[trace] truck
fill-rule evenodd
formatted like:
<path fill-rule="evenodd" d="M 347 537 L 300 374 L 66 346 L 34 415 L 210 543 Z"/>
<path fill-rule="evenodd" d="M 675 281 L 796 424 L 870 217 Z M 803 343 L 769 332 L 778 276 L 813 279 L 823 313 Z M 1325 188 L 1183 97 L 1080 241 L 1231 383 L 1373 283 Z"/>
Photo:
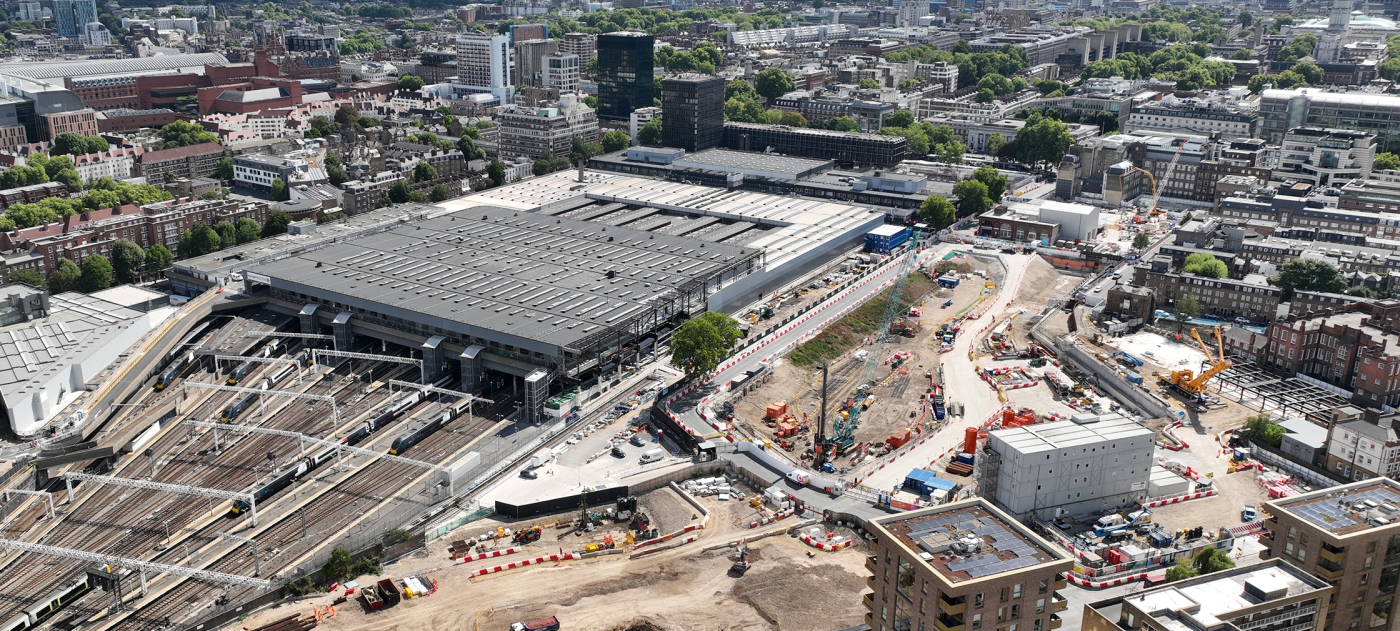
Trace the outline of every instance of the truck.
<path fill-rule="evenodd" d="M 1242 521 L 1246 522 L 1250 522 L 1256 519 L 1258 515 L 1256 506 L 1252 504 L 1246 504 L 1242 511 Z"/>
<path fill-rule="evenodd" d="M 1145 509 L 1131 513 L 1125 518 L 1122 514 L 1116 513 L 1102 517 L 1095 524 L 1094 537 L 1104 537 L 1113 533 L 1127 529 L 1133 529 L 1150 521 L 1151 511 Z"/>
<path fill-rule="evenodd" d="M 557 617 L 552 616 L 547 618 L 511 623 L 510 631 L 559 631 L 561 627 Z"/>
<path fill-rule="evenodd" d="M 553 451 L 547 448 L 541 450 L 531 457 L 528 468 L 533 469 L 543 466 L 551 460 L 553 456 Z"/>
<path fill-rule="evenodd" d="M 933 408 L 936 419 L 941 421 L 945 419 L 946 412 L 944 396 L 940 394 L 941 395 L 934 395 L 933 400 Z"/>

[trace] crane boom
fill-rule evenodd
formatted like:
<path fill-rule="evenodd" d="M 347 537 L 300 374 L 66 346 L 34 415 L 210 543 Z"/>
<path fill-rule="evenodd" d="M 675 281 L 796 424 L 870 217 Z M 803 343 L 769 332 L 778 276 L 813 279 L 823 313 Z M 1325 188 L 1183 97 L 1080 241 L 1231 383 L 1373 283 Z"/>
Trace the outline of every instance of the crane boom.
<path fill-rule="evenodd" d="M 1202 339 L 1195 328 L 1193 328 L 1191 334 L 1194 339 L 1195 339 L 1202 349 L 1210 363 L 1215 363 L 1215 359 L 1212 357 L 1210 348 Z"/>

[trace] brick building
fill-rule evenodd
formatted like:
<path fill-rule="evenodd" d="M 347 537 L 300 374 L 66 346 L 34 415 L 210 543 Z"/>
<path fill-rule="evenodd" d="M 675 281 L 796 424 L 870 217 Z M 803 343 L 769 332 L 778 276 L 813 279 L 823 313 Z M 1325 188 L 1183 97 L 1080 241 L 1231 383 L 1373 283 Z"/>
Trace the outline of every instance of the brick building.
<path fill-rule="evenodd" d="M 1400 301 L 1387 300 L 1353 304 L 1339 311 L 1294 315 L 1270 324 L 1268 331 L 1269 343 L 1261 355 L 1260 363 L 1270 369 L 1290 375 L 1300 373 L 1352 392 L 1352 401 L 1356 404 L 1375 408 L 1400 405 L 1400 349 L 1395 336 L 1400 333 Z"/>
<path fill-rule="evenodd" d="M 43 114 L 38 116 L 42 122 L 38 126 L 39 140 L 52 140 L 62 133 L 73 132 L 85 135 L 98 135 L 100 131 L 98 125 L 96 112 L 88 107 L 77 111 Z"/>
<path fill-rule="evenodd" d="M 864 621 L 872 629 L 943 629 L 948 631 L 971 629 L 1007 629 L 1009 624 L 1028 631 L 1051 631 L 1062 626 L 1057 612 L 1066 610 L 1068 603 L 1057 591 L 1067 586 L 1064 575 L 1074 563 L 1070 557 L 983 499 L 974 499 L 877 518 L 869 521 L 871 555 L 865 565 L 873 573 L 867 584 L 872 590 L 861 597 L 869 611 Z M 975 532 L 966 526 L 969 521 L 977 525 Z"/>
<path fill-rule="evenodd" d="M 1396 589 L 1400 581 L 1400 512 L 1400 484 L 1387 478 L 1375 478 L 1282 499 L 1265 501 L 1264 508 L 1270 516 L 1259 541 L 1269 548 L 1260 557 L 1279 559 L 1298 566 L 1334 587 L 1337 599 L 1319 604 L 1318 613 L 1324 612 L 1321 628 L 1326 631 L 1396 627 Z"/>
<path fill-rule="evenodd" d="M 1282 290 L 1268 283 L 1262 274 L 1248 274 L 1241 278 L 1207 278 L 1181 272 L 1172 272 L 1172 260 L 1166 256 L 1157 256 L 1150 261 L 1136 265 L 1133 284 L 1155 290 L 1159 308 L 1173 308 L 1178 301 L 1188 296 L 1195 298 L 1199 303 L 1203 314 L 1208 314 L 1227 320 L 1243 317 L 1251 321 L 1266 322 L 1275 316 L 1281 298 Z"/>
<path fill-rule="evenodd" d="M 27 252 L 38 256 L 42 263 L 41 271 L 46 275 L 53 270 L 59 258 L 68 258 L 79 264 L 88 256 L 97 254 L 109 257 L 112 244 L 119 239 L 127 239 L 144 248 L 159 243 L 177 253 L 180 236 L 199 222 L 211 226 L 223 221 L 235 222 L 244 216 L 262 224 L 271 210 L 267 203 L 229 200 L 172 200 L 139 207 L 133 205 L 97 210 L 64 218 L 59 222 L 0 234 L 0 251 L 10 250 Z"/>
<path fill-rule="evenodd" d="M 203 143 L 203 144 L 146 152 L 140 156 L 139 165 L 140 174 L 150 179 L 162 182 L 165 173 L 169 171 L 179 178 L 190 178 L 207 176 L 215 170 L 218 160 L 223 157 L 223 148 L 217 143 Z"/>
<path fill-rule="evenodd" d="M 143 128 L 157 128 L 173 122 L 178 119 L 175 112 L 168 109 L 149 109 L 145 110 L 131 109 L 116 109 L 99 112 L 98 121 L 98 129 L 104 133 L 113 133 L 137 130 Z"/>
<path fill-rule="evenodd" d="M 35 203 L 47 197 L 62 196 L 67 196 L 67 186 L 57 182 L 49 182 L 43 184 L 0 190 L 0 210 L 6 209 L 10 206 L 17 204 L 30 203 Z"/>

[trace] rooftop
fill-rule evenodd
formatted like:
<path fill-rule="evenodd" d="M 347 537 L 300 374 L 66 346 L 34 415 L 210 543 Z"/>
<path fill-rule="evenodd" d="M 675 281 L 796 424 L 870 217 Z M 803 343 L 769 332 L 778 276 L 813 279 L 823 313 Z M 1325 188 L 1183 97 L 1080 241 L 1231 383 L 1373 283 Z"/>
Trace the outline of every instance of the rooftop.
<path fill-rule="evenodd" d="M 997 430 L 993 432 L 997 437 L 1021 453 L 1033 453 L 1081 446 L 1098 445 L 1116 440 L 1142 436 L 1153 437 L 1154 432 L 1129 418 L 1116 414 L 1108 414 L 1097 416 L 1076 414 L 1073 420 L 1056 421 L 1037 425 Z"/>
<path fill-rule="evenodd" d="M 790 179 L 796 179 L 814 171 L 833 167 L 833 162 L 829 160 L 820 160 L 723 149 L 710 149 L 686 155 L 673 161 L 673 165 L 677 167 L 706 170 L 759 172 L 779 174 Z"/>
<path fill-rule="evenodd" d="M 140 317 L 144 314 L 92 296 L 70 292 L 50 297 L 50 313 L 45 317 L 37 318 L 0 328 L 0 394 L 9 394 L 25 384 L 72 351 L 88 349 L 94 339 L 93 334 L 109 326 L 123 324 Z M 14 293 L 16 286 L 7 286 L 7 291 Z"/>
<path fill-rule="evenodd" d="M 1044 564 L 1063 563 L 1068 567 L 1070 558 L 982 499 L 974 498 L 965 501 L 873 519 L 872 525 L 892 535 L 895 543 L 919 559 L 951 584 L 979 579 Z"/>
<path fill-rule="evenodd" d="M 1193 631 L 1216 628 L 1223 623 L 1234 621 L 1256 612 L 1261 605 L 1281 599 L 1319 593 L 1330 589 L 1330 585 L 1278 560 L 1273 560 L 1263 564 L 1213 573 L 1122 597 L 1088 605 L 1112 622 L 1118 623 L 1126 606 L 1152 618 L 1155 624 L 1170 631 Z"/>
<path fill-rule="evenodd" d="M 1317 491 L 1284 499 L 1272 500 L 1268 502 L 1274 512 L 1282 511 L 1340 537 L 1388 525 L 1400 515 L 1400 484 L 1387 478 L 1375 478 L 1368 480 Z"/>
<path fill-rule="evenodd" d="M 121 59 L 62 61 L 0 65 L 0 74 L 34 79 L 73 78 L 102 75 L 146 74 L 185 69 L 195 69 L 202 74 L 204 65 L 225 65 L 229 63 L 223 55 L 216 53 L 199 53 L 195 54 L 180 54 Z"/>
<path fill-rule="evenodd" d="M 756 250 L 576 220 L 497 208 L 478 207 L 342 242 L 253 268 L 252 272 L 270 277 L 274 287 L 305 286 L 463 324 L 564 347 L 643 312 L 652 300 L 675 289 L 711 277 L 759 254 Z"/>

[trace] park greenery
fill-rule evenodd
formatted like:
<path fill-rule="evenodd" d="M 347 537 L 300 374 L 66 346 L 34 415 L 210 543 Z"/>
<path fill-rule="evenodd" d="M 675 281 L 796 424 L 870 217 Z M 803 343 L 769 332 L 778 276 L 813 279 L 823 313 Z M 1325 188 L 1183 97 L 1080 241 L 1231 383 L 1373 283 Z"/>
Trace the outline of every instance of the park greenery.
<path fill-rule="evenodd" d="M 697 378 L 712 372 L 729 353 L 733 346 L 742 336 L 737 321 L 727 315 L 716 312 L 705 312 L 682 325 L 675 333 L 671 345 L 672 354 L 671 364 L 684 372 L 687 377 Z"/>

